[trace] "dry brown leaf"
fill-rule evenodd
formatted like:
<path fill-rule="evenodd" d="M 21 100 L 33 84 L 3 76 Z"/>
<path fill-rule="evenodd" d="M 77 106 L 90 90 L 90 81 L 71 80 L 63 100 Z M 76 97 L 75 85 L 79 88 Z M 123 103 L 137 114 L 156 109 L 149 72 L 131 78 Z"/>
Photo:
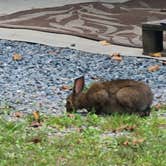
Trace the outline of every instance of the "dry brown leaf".
<path fill-rule="evenodd" d="M 34 138 L 30 141 L 36 144 L 41 142 L 43 140 L 41 138 L 37 137 Z"/>
<path fill-rule="evenodd" d="M 137 127 L 134 125 L 132 126 L 124 125 L 122 126 L 121 126 L 113 130 L 112 132 L 122 132 L 124 130 L 128 131 L 132 131 Z"/>
<path fill-rule="evenodd" d="M 154 106 L 154 107 L 157 112 L 160 108 L 161 110 L 162 105 L 159 103 Z"/>
<path fill-rule="evenodd" d="M 100 44 L 104 46 L 110 45 L 110 43 L 108 41 L 104 40 L 98 42 L 100 43 Z"/>
<path fill-rule="evenodd" d="M 130 131 L 134 131 L 134 130 L 136 127 L 136 125 L 132 125 L 134 126 L 127 126 L 125 129 L 125 130 Z"/>
<path fill-rule="evenodd" d="M 123 145 L 129 145 L 129 141 L 128 140 L 124 142 L 123 141 Z"/>
<path fill-rule="evenodd" d="M 80 127 L 81 128 L 77 128 L 76 131 L 79 132 L 83 132 L 84 130 L 84 129 Z"/>
<path fill-rule="evenodd" d="M 116 52 L 115 51 L 112 55 L 112 57 L 116 56 L 120 57 L 121 56 L 120 53 Z"/>
<path fill-rule="evenodd" d="M 40 122 L 40 118 L 39 111 L 33 111 L 33 114 L 35 121 Z"/>
<path fill-rule="evenodd" d="M 148 71 L 150 72 L 154 72 L 160 69 L 160 66 L 159 65 L 156 65 L 148 67 Z"/>
<path fill-rule="evenodd" d="M 138 145 L 144 142 L 146 140 L 143 138 L 138 138 L 140 139 L 135 138 L 132 140 L 127 140 L 123 142 L 123 145 L 127 146 L 128 145 Z"/>
<path fill-rule="evenodd" d="M 113 53 L 111 57 L 113 58 L 111 59 L 118 61 L 122 61 L 122 56 L 118 53 Z"/>
<path fill-rule="evenodd" d="M 162 57 L 162 56 L 161 52 L 157 52 L 155 53 L 151 53 L 148 55 L 155 57 Z"/>
<path fill-rule="evenodd" d="M 154 111 L 159 111 L 161 109 L 165 107 L 162 103 L 159 103 L 155 105 L 152 107 L 156 110 Z"/>
<path fill-rule="evenodd" d="M 75 118 L 75 115 L 73 114 L 68 114 L 67 116 L 70 118 Z"/>
<path fill-rule="evenodd" d="M 127 127 L 127 125 L 122 125 L 124 126 L 121 126 L 113 130 L 113 132 L 120 132 L 126 129 Z"/>
<path fill-rule="evenodd" d="M 39 122 L 35 121 L 31 123 L 30 127 L 38 128 L 39 127 L 43 125 Z"/>
<path fill-rule="evenodd" d="M 71 90 L 72 88 L 71 87 L 67 85 L 64 85 L 59 89 L 64 90 Z"/>
<path fill-rule="evenodd" d="M 132 140 L 132 144 L 135 145 L 143 143 L 145 139 L 141 138 L 139 139 L 134 139 Z"/>
<path fill-rule="evenodd" d="M 23 113 L 21 112 L 14 112 L 14 116 L 18 118 L 22 117 L 23 115 Z"/>
<path fill-rule="evenodd" d="M 14 56 L 12 57 L 14 61 L 19 61 L 23 59 L 22 55 L 16 53 L 12 55 Z"/>

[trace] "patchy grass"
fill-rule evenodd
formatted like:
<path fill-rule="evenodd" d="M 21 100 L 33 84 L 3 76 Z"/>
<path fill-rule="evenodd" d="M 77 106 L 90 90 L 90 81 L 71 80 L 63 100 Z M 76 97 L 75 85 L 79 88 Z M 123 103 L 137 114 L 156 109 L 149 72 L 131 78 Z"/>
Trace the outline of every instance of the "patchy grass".
<path fill-rule="evenodd" d="M 37 166 L 82 166 L 86 165 L 91 166 L 123 165 L 134 166 L 166 166 L 166 117 L 158 116 L 159 113 L 162 114 L 166 113 L 166 108 L 164 107 L 157 111 L 153 111 L 150 117 L 142 118 L 135 115 L 127 116 L 129 115 L 99 116 L 93 114 L 89 114 L 86 116 L 82 116 L 78 114 L 68 114 L 58 117 L 52 116 L 40 115 L 40 125 L 33 126 L 35 120 L 33 115 L 22 115 L 18 113 L 13 115 L 9 108 L 4 108 L 0 110 L 0 147 L 0 166 L 6 166 L 10 165 L 15 166 L 30 166 L 28 165 Z"/>

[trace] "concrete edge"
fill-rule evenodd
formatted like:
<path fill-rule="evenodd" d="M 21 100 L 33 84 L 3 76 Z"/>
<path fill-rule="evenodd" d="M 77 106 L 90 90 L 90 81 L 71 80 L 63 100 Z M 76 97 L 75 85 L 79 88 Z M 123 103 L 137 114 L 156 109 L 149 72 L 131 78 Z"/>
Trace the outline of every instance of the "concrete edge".
<path fill-rule="evenodd" d="M 37 43 L 43 44 L 56 47 L 67 47 L 87 52 L 103 54 L 111 55 L 114 53 L 119 53 L 123 56 L 129 56 L 145 58 L 151 58 L 161 60 L 166 60 L 166 57 L 159 57 L 161 58 L 146 56 L 142 54 L 142 49 L 138 48 L 125 47 L 111 44 L 109 45 L 102 45 L 97 41 L 87 39 L 75 36 L 69 35 L 50 33 L 32 30 L 20 29 L 0 28 L 0 39 L 5 39 L 9 40 L 22 41 Z M 75 43 L 75 47 L 71 46 Z"/>

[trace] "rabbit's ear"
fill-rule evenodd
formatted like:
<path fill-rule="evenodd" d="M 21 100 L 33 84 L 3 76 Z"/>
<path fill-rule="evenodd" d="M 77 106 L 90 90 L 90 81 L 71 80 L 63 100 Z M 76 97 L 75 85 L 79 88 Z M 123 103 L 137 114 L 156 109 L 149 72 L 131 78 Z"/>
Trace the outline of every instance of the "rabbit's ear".
<path fill-rule="evenodd" d="M 84 76 L 83 76 L 81 77 L 80 77 L 76 79 L 75 78 L 74 84 L 73 93 L 75 94 L 79 94 L 81 91 L 82 93 L 82 91 L 84 87 Z"/>

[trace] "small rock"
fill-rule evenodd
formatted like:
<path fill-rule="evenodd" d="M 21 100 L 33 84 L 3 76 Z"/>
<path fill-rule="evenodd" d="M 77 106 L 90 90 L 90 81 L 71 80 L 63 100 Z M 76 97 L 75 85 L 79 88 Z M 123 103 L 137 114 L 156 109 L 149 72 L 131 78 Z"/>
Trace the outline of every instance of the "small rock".
<path fill-rule="evenodd" d="M 63 85 L 63 87 L 62 85 L 60 89 L 63 90 L 71 90 L 72 88 L 67 85 Z"/>
<path fill-rule="evenodd" d="M 74 47 L 77 45 L 74 43 L 69 46 Z"/>

